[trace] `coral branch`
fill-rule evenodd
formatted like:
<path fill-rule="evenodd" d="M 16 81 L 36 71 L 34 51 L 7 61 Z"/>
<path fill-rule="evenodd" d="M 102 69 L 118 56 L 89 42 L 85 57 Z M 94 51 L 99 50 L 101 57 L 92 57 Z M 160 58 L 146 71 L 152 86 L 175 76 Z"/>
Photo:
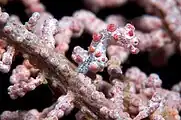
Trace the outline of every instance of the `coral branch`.
<path fill-rule="evenodd" d="M 30 61 L 38 66 L 42 71 L 46 73 L 45 76 L 47 78 L 51 78 L 51 81 L 47 81 L 53 86 L 51 87 L 58 88 L 59 91 L 63 91 L 64 93 L 69 90 L 76 93 L 75 101 L 75 105 L 80 108 L 80 106 L 88 106 L 86 107 L 95 113 L 100 119 L 114 119 L 118 118 L 114 115 L 118 112 L 113 110 L 116 107 L 110 100 L 106 99 L 103 93 L 96 91 L 96 87 L 92 84 L 90 79 L 79 73 L 76 73 L 71 65 L 71 64 L 63 55 L 56 52 L 51 48 L 45 47 L 46 43 L 41 40 L 34 34 L 30 32 L 22 25 L 13 21 L 7 21 L 6 27 L 5 25 L 3 29 L 3 30 L 5 34 L 9 39 L 8 39 L 10 43 L 15 44 L 17 48 L 22 49 L 27 53 L 29 54 L 30 58 Z M 106 107 L 110 113 L 106 116 L 99 110 L 103 107 Z M 36 59 L 31 59 L 34 56 L 36 56 Z"/>
<path fill-rule="evenodd" d="M 96 11 L 97 11 L 102 8 L 109 7 L 114 7 L 119 6 L 125 3 L 126 2 L 128 1 L 126 0 L 84 0 L 85 3 L 91 10 Z"/>
<path fill-rule="evenodd" d="M 11 85 L 12 84 L 14 85 L 9 86 L 8 91 L 9 91 L 8 93 L 12 99 L 16 99 L 18 96 L 22 97 L 29 91 L 35 90 L 34 89 L 45 81 L 44 75 L 43 74 L 39 72 L 39 70 L 34 68 L 30 65 L 25 64 L 23 65 L 19 65 L 14 69 L 10 78 Z M 26 63 L 29 61 L 25 62 Z"/>
<path fill-rule="evenodd" d="M 27 110 L 6 111 L 2 112 L 0 119 L 5 120 L 53 120 L 64 119 L 69 113 L 74 114 L 78 108 L 78 112 L 75 116 L 77 120 L 141 120 L 145 119 L 154 120 L 180 120 L 179 112 L 181 111 L 181 100 L 180 96 L 181 88 L 180 82 L 172 87 L 172 91 L 162 88 L 162 77 L 155 73 L 150 73 L 148 75 L 135 66 L 130 67 L 126 71 L 121 67 L 127 68 L 132 61 L 127 60 L 130 53 L 135 54 L 139 52 L 149 52 L 149 57 L 152 64 L 157 66 L 164 65 L 170 56 L 177 52 L 181 48 L 180 33 L 181 2 L 178 0 L 84 0 L 85 4 L 92 10 L 98 11 L 103 8 L 117 7 L 127 2 L 126 8 L 135 5 L 134 2 L 143 7 L 148 14 L 133 18 L 125 17 L 111 13 L 107 18 L 102 13 L 96 14 L 87 10 L 79 10 L 74 12 L 72 16 L 64 16 L 58 20 L 53 17 L 53 15 L 47 12 L 39 0 L 21 0 L 27 9 L 28 15 L 32 14 L 28 21 L 25 25 L 21 23 L 20 18 L 14 15 L 10 15 L 0 9 L 0 71 L 4 73 L 11 73 L 10 78 L 11 85 L 7 88 L 11 99 L 25 96 L 25 94 L 33 90 L 40 85 L 46 83 L 53 92 L 53 98 L 59 98 L 52 105 L 40 111 L 35 109 Z M 92 35 L 92 40 L 87 49 L 79 46 L 72 47 L 79 42 L 73 42 L 69 45 L 72 39 L 79 37 L 84 38 L 85 32 Z M 23 58 L 23 63 L 11 64 L 18 57 Z M 78 65 L 78 67 L 69 61 L 69 59 L 74 60 Z M 72 51 L 72 59 L 68 57 Z M 133 54 L 130 58 L 135 59 Z M 105 17 L 105 21 L 100 19 Z M 127 20 L 131 23 L 126 23 Z"/>
<path fill-rule="evenodd" d="M 10 70 L 14 55 L 15 55 L 15 50 L 13 46 L 9 45 L 7 45 L 7 44 L 4 40 L 0 40 L 0 60 L 1 58 L 0 65 L 0 71 L 4 73 L 8 73 Z"/>
<path fill-rule="evenodd" d="M 73 93 L 69 92 L 68 91 L 67 95 L 59 97 L 57 101 L 57 105 L 56 103 L 55 108 L 48 113 L 47 116 L 48 119 L 55 119 L 59 120 L 58 119 L 63 117 L 65 113 L 66 114 L 69 114 L 74 107 L 73 100 L 74 102 L 74 97 Z"/>

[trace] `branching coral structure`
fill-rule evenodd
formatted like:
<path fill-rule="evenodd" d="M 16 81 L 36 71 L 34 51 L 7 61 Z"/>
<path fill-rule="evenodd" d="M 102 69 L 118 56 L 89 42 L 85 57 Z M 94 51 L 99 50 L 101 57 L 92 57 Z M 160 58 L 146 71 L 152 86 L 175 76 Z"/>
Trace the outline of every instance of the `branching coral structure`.
<path fill-rule="evenodd" d="M 150 52 L 150 61 L 157 67 L 166 64 L 168 58 L 176 52 L 180 50 L 180 32 L 181 2 L 178 0 L 82 0 L 90 10 L 81 9 L 76 11 L 70 16 L 64 16 L 59 20 L 46 10 L 44 5 L 38 0 L 20 0 L 26 8 L 26 13 L 30 16 L 28 21 L 23 24 L 20 20 L 18 16 L 12 15 L 0 9 L 0 72 L 5 74 L 11 72 L 9 80 L 11 85 L 7 89 L 11 99 L 15 100 L 23 97 L 31 91 L 36 90 L 37 87 L 43 84 L 48 84 L 50 88 L 58 98 L 52 105 L 40 111 L 36 109 L 11 111 L 7 110 L 1 113 L 0 120 L 57 120 L 62 119 L 70 114 L 75 108 L 78 109 L 75 115 L 75 120 L 180 120 L 181 102 L 180 91 L 181 93 L 181 83 L 175 84 L 171 90 L 162 88 L 163 81 L 157 73 L 147 74 L 136 66 L 132 66 L 125 71 L 122 70 L 122 66 L 130 54 L 136 55 L 142 52 Z M 97 17 L 95 13 L 102 9 L 122 6 L 128 2 L 133 2 L 143 7 L 148 14 L 140 16 L 134 19 L 128 20 L 121 15 L 113 14 L 106 17 L 105 21 Z M 85 32 L 93 36 L 91 42 L 85 49 L 81 46 L 75 46 L 72 50 L 71 59 L 66 57 L 66 53 L 69 49 L 72 38 L 80 38 Z M 12 65 L 17 55 L 20 55 L 23 59 L 22 63 L 13 68 Z M 105 78 L 100 74 L 105 71 L 110 78 Z M 155 60 L 155 56 L 160 58 L 159 61 Z M 155 62 L 160 64 L 154 64 Z"/>

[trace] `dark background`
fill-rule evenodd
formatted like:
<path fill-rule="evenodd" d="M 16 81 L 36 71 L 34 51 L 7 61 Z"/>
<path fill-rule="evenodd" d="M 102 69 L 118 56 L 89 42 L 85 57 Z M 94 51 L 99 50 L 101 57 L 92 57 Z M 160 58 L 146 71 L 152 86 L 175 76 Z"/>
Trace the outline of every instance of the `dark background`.
<path fill-rule="evenodd" d="M 12 100 L 10 99 L 8 94 L 7 93 L 7 89 L 10 84 L 9 81 L 9 77 L 11 74 L 11 72 L 7 73 L 9 74 L 4 74 L 0 73 L 0 113 L 4 111 L 5 110 L 26 110 L 35 108 L 41 111 L 42 109 L 51 105 L 54 101 L 53 99 L 52 101 L 52 94 L 48 86 L 46 85 L 42 85 L 37 88 L 33 91 L 27 93 L 23 98 L 19 98 L 16 100 Z M 129 59 L 123 65 L 123 71 L 132 66 L 137 66 L 148 75 L 153 72 L 159 74 L 161 79 L 163 80 L 163 87 L 169 89 L 170 89 L 172 85 L 180 81 L 181 77 L 181 70 L 180 72 L 181 64 L 181 60 L 180 53 L 178 52 L 168 59 L 168 64 L 161 67 L 154 67 L 149 61 L 148 53 L 140 53 L 137 55 L 130 55 Z M 43 0 L 41 1 L 46 7 L 47 11 L 48 11 L 53 14 L 55 18 L 59 19 L 64 16 L 70 16 L 77 10 L 82 9 L 86 9 L 81 0 Z M 139 7 L 139 6 L 134 3 L 130 3 L 121 7 L 112 9 L 103 9 L 96 14 L 99 18 L 104 19 L 107 15 L 112 14 L 119 14 L 124 15 L 127 19 L 131 19 L 135 17 L 142 16 L 140 15 L 145 14 L 144 9 Z M 28 17 L 24 11 L 24 7 L 20 2 L 16 1 L 12 2 L 10 2 L 5 6 L 3 8 L 4 11 L 6 11 L 11 14 L 15 14 L 18 15 L 23 23 L 28 20 Z M 85 48 L 90 44 L 91 40 L 91 36 L 88 34 L 84 33 L 80 38 L 76 39 L 72 39 L 72 41 L 70 45 L 71 47 L 67 53 L 67 56 L 69 59 L 74 46 L 79 45 Z M 15 61 L 12 66 L 12 69 L 16 67 L 16 65 L 21 64 L 23 59 L 19 56 L 17 56 Z M 69 119 L 75 117 L 71 114 L 70 117 L 66 117 L 63 119 Z M 101 73 L 106 79 L 106 71 L 102 73 Z M 75 109 L 72 114 L 73 114 L 78 110 Z"/>

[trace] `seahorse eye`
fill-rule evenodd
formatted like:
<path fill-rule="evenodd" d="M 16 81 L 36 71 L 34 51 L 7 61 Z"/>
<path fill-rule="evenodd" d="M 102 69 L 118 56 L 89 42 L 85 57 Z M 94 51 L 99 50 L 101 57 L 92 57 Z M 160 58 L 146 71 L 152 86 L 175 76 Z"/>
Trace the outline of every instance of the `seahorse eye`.
<path fill-rule="evenodd" d="M 134 38 L 133 41 L 133 45 L 136 46 L 139 44 L 139 40 L 136 38 Z"/>

